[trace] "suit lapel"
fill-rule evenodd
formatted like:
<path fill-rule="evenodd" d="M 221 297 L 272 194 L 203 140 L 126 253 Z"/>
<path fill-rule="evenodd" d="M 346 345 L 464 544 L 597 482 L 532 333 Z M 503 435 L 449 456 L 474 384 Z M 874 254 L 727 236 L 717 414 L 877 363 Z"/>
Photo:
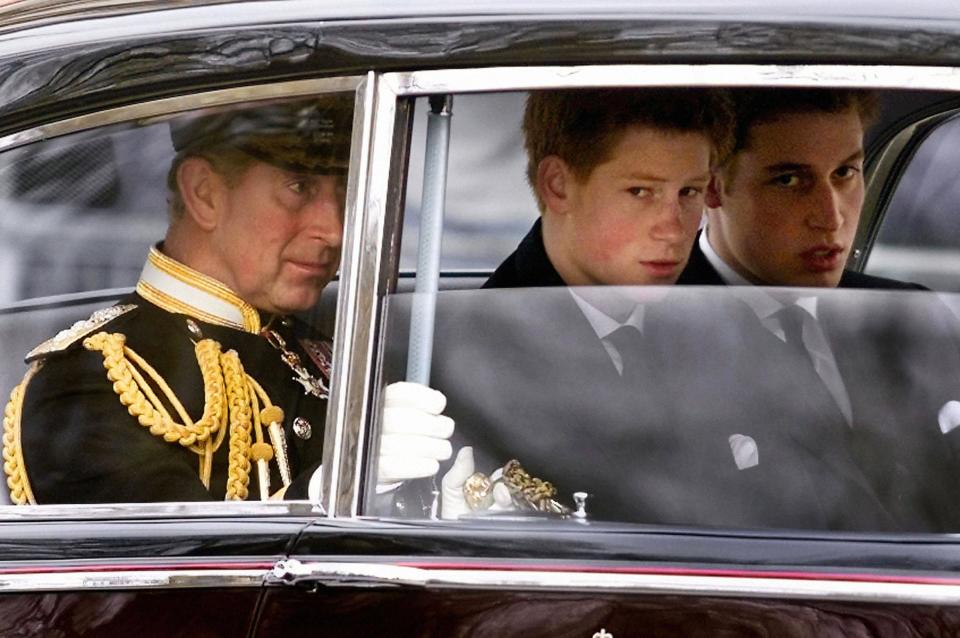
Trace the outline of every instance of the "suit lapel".
<path fill-rule="evenodd" d="M 700 235 L 703 231 L 699 231 L 693 245 L 690 257 L 686 266 L 682 272 L 676 285 L 726 285 L 719 274 L 709 262 L 699 246 Z"/>

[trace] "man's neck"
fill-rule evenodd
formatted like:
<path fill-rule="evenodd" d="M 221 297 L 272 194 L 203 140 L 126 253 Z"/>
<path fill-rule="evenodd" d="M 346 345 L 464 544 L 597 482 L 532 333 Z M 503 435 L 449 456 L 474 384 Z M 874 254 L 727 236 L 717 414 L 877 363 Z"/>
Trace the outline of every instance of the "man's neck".
<path fill-rule="evenodd" d="M 747 286 L 755 283 L 739 273 L 726 261 L 722 258 L 711 242 L 710 237 L 712 229 L 709 224 L 703 229 L 699 239 L 699 247 L 704 256 L 726 285 L 735 286 Z"/>

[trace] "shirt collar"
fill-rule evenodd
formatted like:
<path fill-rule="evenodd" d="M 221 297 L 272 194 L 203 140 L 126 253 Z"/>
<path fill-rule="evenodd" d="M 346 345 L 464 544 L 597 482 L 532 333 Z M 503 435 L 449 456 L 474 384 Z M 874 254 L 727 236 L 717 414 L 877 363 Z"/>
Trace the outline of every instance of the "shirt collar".
<path fill-rule="evenodd" d="M 634 325 L 642 334 L 645 308 L 644 304 L 636 304 L 631 313 L 622 323 L 594 305 L 585 298 L 577 294 L 574 289 L 569 288 L 571 295 L 601 341 L 623 325 Z"/>
<path fill-rule="evenodd" d="M 738 290 L 737 286 L 755 286 L 751 282 L 738 273 L 725 262 L 713 248 L 708 239 L 708 227 L 705 225 L 700 235 L 698 243 L 700 249 L 709 263 L 717 272 L 725 284 L 732 287 L 731 293 L 749 306 L 759 319 L 764 319 L 772 315 L 787 305 L 784 301 L 770 294 L 762 288 L 748 291 Z M 813 295 L 794 296 L 794 302 L 817 319 L 817 297 Z"/>
<path fill-rule="evenodd" d="M 157 247 L 152 247 L 136 287 L 137 293 L 146 300 L 170 312 L 187 315 L 207 323 L 229 327 L 253 333 L 259 333 L 261 326 L 260 315 L 254 307 L 244 301 L 224 284 L 195 270 L 161 253 Z"/>

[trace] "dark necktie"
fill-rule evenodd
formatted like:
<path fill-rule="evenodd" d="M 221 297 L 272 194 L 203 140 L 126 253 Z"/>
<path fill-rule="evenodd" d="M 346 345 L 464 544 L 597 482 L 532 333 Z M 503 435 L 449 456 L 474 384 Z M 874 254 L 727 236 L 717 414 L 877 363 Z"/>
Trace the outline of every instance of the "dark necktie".
<path fill-rule="evenodd" d="M 802 335 L 804 318 L 810 316 L 806 310 L 795 304 L 789 304 L 775 314 L 784 332 L 787 345 L 799 356 L 813 367 L 813 361 L 809 352 L 803 342 Z"/>
<path fill-rule="evenodd" d="M 811 353 L 803 343 L 802 335 L 804 319 L 813 318 L 807 311 L 795 304 L 789 304 L 773 315 L 778 319 L 784 332 L 786 344 L 792 364 L 788 363 L 796 381 L 795 387 L 799 397 L 804 397 L 810 406 L 814 406 L 831 421 L 835 422 L 838 433 L 848 430 L 847 422 L 836 400 L 823 379 L 817 372 Z"/>
<path fill-rule="evenodd" d="M 627 383 L 632 383 L 646 379 L 650 381 L 650 364 L 649 355 L 645 350 L 645 340 L 639 329 L 629 324 L 621 326 L 605 337 L 617 350 L 620 355 L 622 364 L 622 379 Z"/>

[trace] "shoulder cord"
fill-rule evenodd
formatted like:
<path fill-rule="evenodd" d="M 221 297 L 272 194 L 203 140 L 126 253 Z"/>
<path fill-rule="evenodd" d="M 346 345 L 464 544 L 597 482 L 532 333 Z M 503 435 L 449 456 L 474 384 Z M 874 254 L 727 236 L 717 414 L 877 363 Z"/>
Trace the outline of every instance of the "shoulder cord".
<path fill-rule="evenodd" d="M 4 411 L 3 428 L 3 468 L 7 477 L 6 481 L 10 492 L 11 502 L 16 505 L 36 504 L 25 468 L 20 440 L 20 419 L 25 388 L 40 366 L 40 362 L 35 362 L 29 369 L 21 383 L 14 387 Z"/>
<path fill-rule="evenodd" d="M 268 416 L 271 423 L 282 420 L 282 411 L 272 404 L 264 389 L 245 372 L 236 351 L 221 352 L 221 344 L 208 338 L 195 343 L 195 351 L 204 385 L 204 411 L 200 419 L 194 422 L 169 385 L 152 366 L 125 344 L 125 335 L 102 332 L 86 338 L 83 343 L 85 349 L 102 353 L 107 376 L 120 400 L 132 416 L 153 435 L 188 449 L 200 457 L 198 474 L 205 487 L 209 490 L 214 454 L 226 436 L 229 416 L 229 446 L 226 500 L 245 500 L 249 494 L 250 459 L 257 460 L 262 500 L 269 498 L 269 462 L 274 456 L 272 446 L 264 442 L 261 422 Z M 37 366 L 35 365 L 13 391 L 4 415 L 4 467 L 13 502 L 17 504 L 35 504 L 25 469 L 20 439 L 20 424 L 24 391 Z M 183 423 L 174 420 L 166 406 L 171 406 Z M 158 395 L 158 391 L 167 400 L 165 405 Z M 256 445 L 251 442 L 252 430 L 256 438 Z M 259 407 L 261 402 L 265 407 L 262 416 Z"/>

